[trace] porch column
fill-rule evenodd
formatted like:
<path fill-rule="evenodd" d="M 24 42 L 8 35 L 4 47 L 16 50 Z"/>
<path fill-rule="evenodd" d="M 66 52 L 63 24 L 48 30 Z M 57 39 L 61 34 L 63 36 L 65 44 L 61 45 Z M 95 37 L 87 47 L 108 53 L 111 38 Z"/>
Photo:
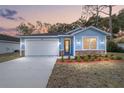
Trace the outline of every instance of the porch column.
<path fill-rule="evenodd" d="M 20 37 L 20 56 L 22 56 L 22 41 Z"/>
<path fill-rule="evenodd" d="M 75 36 L 73 36 L 73 54 L 75 57 Z"/>
<path fill-rule="evenodd" d="M 105 35 L 105 54 L 107 54 L 107 37 Z"/>

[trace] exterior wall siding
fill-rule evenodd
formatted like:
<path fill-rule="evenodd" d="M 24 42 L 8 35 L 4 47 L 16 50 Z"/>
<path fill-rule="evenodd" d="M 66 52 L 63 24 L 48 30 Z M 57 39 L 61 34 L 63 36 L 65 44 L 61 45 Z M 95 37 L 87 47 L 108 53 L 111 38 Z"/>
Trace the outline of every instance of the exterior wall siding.
<path fill-rule="evenodd" d="M 13 43 L 15 42 L 11 43 L 13 42 L 9 43 L 5 42 L 0 42 L 0 54 L 9 53 L 11 53 L 15 51 L 15 50 L 19 50 L 19 43 Z"/>
<path fill-rule="evenodd" d="M 79 50 L 83 50 L 83 37 L 97 37 L 97 50 L 105 50 L 105 39 L 105 35 L 100 32 L 96 31 L 93 29 L 88 29 L 90 30 L 86 30 L 86 31 L 75 34 L 75 49 L 79 51 Z M 103 42 L 104 42 L 104 43 L 100 43 Z"/>

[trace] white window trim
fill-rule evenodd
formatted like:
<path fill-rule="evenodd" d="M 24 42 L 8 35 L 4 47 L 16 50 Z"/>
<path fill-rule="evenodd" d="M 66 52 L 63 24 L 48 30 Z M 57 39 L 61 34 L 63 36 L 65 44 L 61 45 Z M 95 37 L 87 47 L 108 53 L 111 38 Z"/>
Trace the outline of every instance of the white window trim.
<path fill-rule="evenodd" d="M 82 50 L 99 50 L 99 37 L 97 36 L 83 36 L 82 39 Z M 86 38 L 96 38 L 96 44 L 97 42 L 96 49 L 84 49 L 84 45 L 83 47 L 84 44 L 83 39 Z"/>

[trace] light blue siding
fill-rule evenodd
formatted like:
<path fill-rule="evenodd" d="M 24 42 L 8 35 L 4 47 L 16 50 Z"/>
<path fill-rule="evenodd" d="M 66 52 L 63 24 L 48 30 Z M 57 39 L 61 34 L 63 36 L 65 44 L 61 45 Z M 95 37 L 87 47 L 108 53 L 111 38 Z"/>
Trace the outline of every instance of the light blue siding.
<path fill-rule="evenodd" d="M 98 49 L 99 50 L 104 50 L 105 48 L 105 43 L 103 44 L 99 42 L 105 42 L 105 37 L 106 35 L 100 32 L 93 29 L 88 29 L 88 30 L 80 32 L 76 34 L 75 35 L 75 49 L 78 50 L 82 50 L 83 48 L 83 37 L 97 37 Z"/>
<path fill-rule="evenodd" d="M 60 46 L 59 47 L 60 51 L 63 51 L 64 49 L 64 37 L 59 37 Z"/>
<path fill-rule="evenodd" d="M 70 54 L 73 55 L 74 53 L 74 43 L 75 43 L 75 50 L 83 50 L 83 37 L 97 37 L 97 50 L 105 50 L 106 46 L 105 47 L 106 43 L 106 40 L 105 42 L 106 35 L 103 33 L 94 29 L 90 28 L 91 29 L 88 29 L 84 31 L 82 31 L 78 33 L 73 35 L 73 36 L 67 36 L 53 37 L 25 37 L 21 38 L 21 42 L 24 43 L 24 40 L 27 39 L 42 39 L 40 40 L 45 39 L 59 39 L 60 44 L 59 45 L 59 51 L 64 51 L 64 39 L 66 38 L 70 38 L 71 40 L 71 47 Z M 74 40 L 74 38 L 72 37 L 75 37 L 75 42 Z"/>

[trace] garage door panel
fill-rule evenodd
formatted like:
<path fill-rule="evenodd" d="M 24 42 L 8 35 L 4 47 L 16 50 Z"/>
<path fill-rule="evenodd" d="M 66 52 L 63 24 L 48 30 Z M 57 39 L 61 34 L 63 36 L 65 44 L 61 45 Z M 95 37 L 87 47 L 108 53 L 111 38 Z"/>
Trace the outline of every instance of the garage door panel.
<path fill-rule="evenodd" d="M 59 47 L 58 43 L 59 43 L 58 39 L 54 40 L 27 40 L 26 43 L 25 55 L 28 56 L 33 55 L 31 56 L 36 55 L 58 55 L 59 53 Z"/>

